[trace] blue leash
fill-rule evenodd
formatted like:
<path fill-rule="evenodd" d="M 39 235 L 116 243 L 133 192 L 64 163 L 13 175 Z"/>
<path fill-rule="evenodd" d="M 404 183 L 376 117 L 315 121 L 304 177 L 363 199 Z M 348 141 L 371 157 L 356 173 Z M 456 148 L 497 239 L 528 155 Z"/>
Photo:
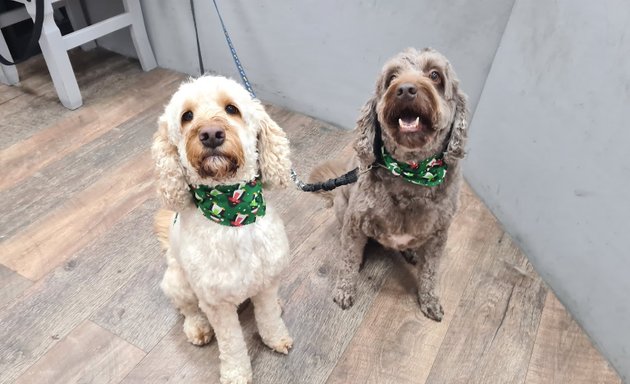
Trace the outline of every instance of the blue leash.
<path fill-rule="evenodd" d="M 329 191 L 338 187 L 356 182 L 358 178 L 359 169 L 356 168 L 334 179 L 330 179 L 324 182 L 306 184 L 299 179 L 295 171 L 291 167 L 290 176 L 292 180 L 300 190 L 307 192 L 314 192 L 322 190 Z M 223 30 L 225 38 L 238 71 L 245 88 L 253 98 L 257 98 L 243 68 L 225 25 L 216 2 L 216 0 L 212 0 Z M 373 167 L 371 166 L 366 170 L 369 170 Z"/>
<path fill-rule="evenodd" d="M 247 77 L 244 69 L 239 59 L 230 37 L 223 20 L 221 14 L 217 5 L 216 0 L 213 0 L 213 3 L 220 21 L 225 37 L 235 64 L 245 88 L 251 94 L 252 98 L 256 98 L 256 96 Z"/>

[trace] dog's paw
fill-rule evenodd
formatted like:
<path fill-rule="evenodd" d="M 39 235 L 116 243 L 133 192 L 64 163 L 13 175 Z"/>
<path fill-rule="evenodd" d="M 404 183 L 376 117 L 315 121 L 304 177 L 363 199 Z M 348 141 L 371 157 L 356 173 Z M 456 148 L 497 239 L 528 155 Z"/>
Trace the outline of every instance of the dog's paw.
<path fill-rule="evenodd" d="M 281 337 L 276 340 L 262 340 L 267 346 L 275 351 L 286 355 L 293 346 L 293 339 L 288 335 L 286 335 Z"/>
<path fill-rule="evenodd" d="M 252 384 L 252 373 L 251 368 L 247 369 L 243 367 L 239 369 L 224 369 L 222 366 L 220 377 L 220 384 Z"/>
<path fill-rule="evenodd" d="M 284 313 L 284 303 L 280 300 L 282 299 L 278 298 L 277 301 L 280 311 L 281 315 Z"/>
<path fill-rule="evenodd" d="M 343 309 L 347 309 L 353 306 L 355 299 L 355 288 L 345 287 L 336 287 L 333 296 L 333 301 Z"/>
<path fill-rule="evenodd" d="M 411 264 L 412 265 L 416 265 L 419 259 L 419 257 L 416 252 L 409 250 L 405 251 L 402 251 L 401 254 L 407 263 Z"/>
<path fill-rule="evenodd" d="M 183 328 L 189 342 L 195 345 L 200 346 L 207 344 L 211 341 L 214 335 L 213 330 L 206 317 L 201 314 L 197 314 L 197 315 L 185 317 Z"/>
<path fill-rule="evenodd" d="M 239 376 L 227 377 L 221 376 L 220 379 L 220 383 L 223 384 L 251 384 L 252 382 L 252 375 L 250 374 L 249 376 L 243 375 L 245 376 Z"/>
<path fill-rule="evenodd" d="M 443 308 L 439 302 L 439 299 L 435 296 L 428 294 L 420 294 L 418 298 L 421 310 L 426 317 L 433 320 L 437 322 L 441 322 L 444 314 Z"/>

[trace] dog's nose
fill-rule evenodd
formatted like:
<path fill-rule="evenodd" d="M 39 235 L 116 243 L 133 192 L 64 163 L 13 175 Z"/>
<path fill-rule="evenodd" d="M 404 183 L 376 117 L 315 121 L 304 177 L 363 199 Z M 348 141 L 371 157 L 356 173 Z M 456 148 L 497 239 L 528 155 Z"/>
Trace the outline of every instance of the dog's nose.
<path fill-rule="evenodd" d="M 224 129 L 218 126 L 207 126 L 201 128 L 199 132 L 199 139 L 204 146 L 211 148 L 216 148 L 223 144 L 225 140 L 225 133 Z"/>
<path fill-rule="evenodd" d="M 416 96 L 417 90 L 416 86 L 410 83 L 403 83 L 398 87 L 397 92 L 397 97 L 400 98 L 404 99 L 409 98 L 413 98 Z"/>

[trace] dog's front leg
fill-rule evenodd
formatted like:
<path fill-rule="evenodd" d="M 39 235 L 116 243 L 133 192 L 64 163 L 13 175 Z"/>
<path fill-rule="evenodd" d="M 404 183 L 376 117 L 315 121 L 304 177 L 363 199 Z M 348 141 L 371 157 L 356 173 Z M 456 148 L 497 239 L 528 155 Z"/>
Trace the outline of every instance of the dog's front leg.
<path fill-rule="evenodd" d="M 254 312 L 256 321 L 261 338 L 266 345 L 279 353 L 288 354 L 289 349 L 293 346 L 293 341 L 281 317 L 281 308 L 278 299 L 277 293 L 279 285 L 276 284 L 264 290 L 251 298 L 254 305 Z"/>
<path fill-rule="evenodd" d="M 211 306 L 200 300 L 200 306 L 206 315 L 215 332 L 215 336 L 217 340 L 219 349 L 221 363 L 220 370 L 220 382 L 223 384 L 246 384 L 252 382 L 252 374 L 251 363 L 248 354 L 237 312 L 237 307 L 232 304 L 223 304 Z"/>
<path fill-rule="evenodd" d="M 161 285 L 162 290 L 171 300 L 185 318 L 183 328 L 189 342 L 195 345 L 204 345 L 210 342 L 214 333 L 205 315 L 199 307 L 199 301 L 188 281 L 184 271 L 171 253 L 170 248 L 167 252 L 167 258 L 168 266 L 163 278 Z"/>
<path fill-rule="evenodd" d="M 415 251 L 417 255 L 417 277 L 418 301 L 422 312 L 429 318 L 438 322 L 442 320 L 444 312 L 438 297 L 435 292 L 436 274 L 437 269 L 444 250 L 447 238 L 447 231 L 438 231 L 434 236 L 427 240 L 421 248 Z"/>
<path fill-rule="evenodd" d="M 340 274 L 338 279 L 333 297 L 334 302 L 338 304 L 343 309 L 349 308 L 354 304 L 356 292 L 356 288 L 359 271 L 363 257 L 364 249 L 368 239 L 366 235 L 360 229 L 358 217 L 353 215 L 345 219 L 342 227 L 341 240 L 341 265 Z"/>

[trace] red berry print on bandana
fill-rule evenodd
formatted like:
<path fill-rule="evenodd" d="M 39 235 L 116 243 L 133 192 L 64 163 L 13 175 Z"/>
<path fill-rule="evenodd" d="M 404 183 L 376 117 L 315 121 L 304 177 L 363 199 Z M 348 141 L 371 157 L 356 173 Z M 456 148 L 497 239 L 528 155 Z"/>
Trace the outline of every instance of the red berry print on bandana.
<path fill-rule="evenodd" d="M 447 170 L 447 166 L 444 162 L 441 154 L 428 158 L 419 162 L 414 161 L 410 162 L 400 162 L 395 159 L 382 146 L 382 156 L 384 165 L 393 175 L 402 177 L 406 181 L 415 184 L 430 187 L 436 186 L 442 183 L 446 176 Z"/>

